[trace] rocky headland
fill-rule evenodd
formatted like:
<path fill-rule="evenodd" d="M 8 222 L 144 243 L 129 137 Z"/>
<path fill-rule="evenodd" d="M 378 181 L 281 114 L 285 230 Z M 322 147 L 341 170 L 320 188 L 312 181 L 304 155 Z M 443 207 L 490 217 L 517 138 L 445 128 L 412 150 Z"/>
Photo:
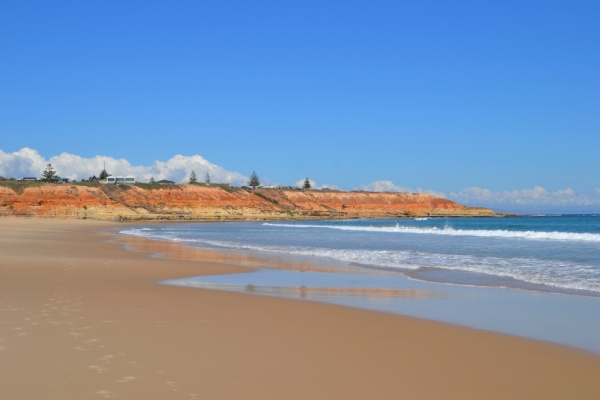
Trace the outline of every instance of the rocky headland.
<path fill-rule="evenodd" d="M 117 221 L 162 220 L 208 221 L 227 220 L 338 218 L 390 218 L 440 216 L 498 216 L 490 209 L 467 207 L 446 199 L 426 194 L 379 192 L 346 192 L 340 191 L 255 189 L 233 188 L 226 185 L 179 185 L 165 186 L 145 184 L 128 185 L 74 184 L 22 184 L 13 182 L 0 186 L 0 216 L 22 216 L 56 218 L 91 219 Z"/>

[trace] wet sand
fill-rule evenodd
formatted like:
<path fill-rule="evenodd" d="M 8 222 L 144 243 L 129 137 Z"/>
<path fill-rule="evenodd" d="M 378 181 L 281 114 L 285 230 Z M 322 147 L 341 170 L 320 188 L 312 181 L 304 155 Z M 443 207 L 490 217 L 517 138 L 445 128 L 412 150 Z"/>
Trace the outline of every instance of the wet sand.
<path fill-rule="evenodd" d="M 440 323 L 338 306 L 226 292 L 157 285 L 156 281 L 196 275 L 243 272 L 249 269 L 214 257 L 207 261 L 151 258 L 145 252 L 124 251 L 120 242 L 107 242 L 112 236 L 98 233 L 117 224 L 84 220 L 41 220 L 1 218 L 0 223 L 0 398 L 55 398 L 78 399 L 111 398 L 152 399 L 388 399 L 588 399 L 600 399 L 600 357 L 566 347 Z"/>

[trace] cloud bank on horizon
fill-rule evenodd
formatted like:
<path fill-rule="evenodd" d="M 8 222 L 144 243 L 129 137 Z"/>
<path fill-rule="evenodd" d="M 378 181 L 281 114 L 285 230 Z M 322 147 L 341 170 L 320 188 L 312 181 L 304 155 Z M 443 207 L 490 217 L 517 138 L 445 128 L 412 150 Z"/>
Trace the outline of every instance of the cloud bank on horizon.
<path fill-rule="evenodd" d="M 494 191 L 478 187 L 465 188 L 459 191 L 454 191 L 447 194 L 443 192 L 398 186 L 388 180 L 380 180 L 367 185 L 361 185 L 358 189 L 370 191 L 382 191 L 399 192 L 422 193 L 429 194 L 450 199 L 464 205 L 511 209 L 531 209 L 537 207 L 543 208 L 570 209 L 592 207 L 600 207 L 600 189 L 596 188 L 594 193 L 582 193 L 578 194 L 571 188 L 551 192 L 540 186 L 529 189 L 506 191 Z"/>
<path fill-rule="evenodd" d="M 41 173 L 48 163 L 52 164 L 60 176 L 74 180 L 86 179 L 101 172 L 105 164 L 108 172 L 115 176 L 122 175 L 133 175 L 139 181 L 147 181 L 151 178 L 157 180 L 166 179 L 181 183 L 186 183 L 191 171 L 195 171 L 201 182 L 206 174 L 210 174 L 211 181 L 217 183 L 228 183 L 241 186 L 246 184 L 249 178 L 235 171 L 231 171 L 210 162 L 199 155 L 187 156 L 177 155 L 166 161 L 156 161 L 150 166 L 132 165 L 127 160 L 98 155 L 90 158 L 86 158 L 65 152 L 47 159 L 40 155 L 37 150 L 26 147 L 12 153 L 6 153 L 0 150 L 0 176 L 19 178 L 25 176 L 40 177 Z M 478 187 L 465 188 L 459 191 L 453 191 L 448 194 L 438 191 L 400 186 L 389 180 L 378 180 L 355 188 L 366 191 L 377 191 L 423 193 L 447 198 L 465 205 L 518 210 L 518 209 L 547 208 L 584 209 L 589 207 L 600 209 L 600 188 L 591 193 L 577 193 L 571 188 L 551 192 L 540 186 L 529 189 L 506 191 L 494 191 Z M 314 180 L 309 179 L 312 187 L 318 189 L 342 189 L 335 185 L 323 184 L 319 186 Z M 302 187 L 305 178 L 295 181 L 295 186 Z"/>
<path fill-rule="evenodd" d="M 464 204 L 486 204 L 509 207 L 526 206 L 542 206 L 560 208 L 581 208 L 595 206 L 600 206 L 600 189 L 595 189 L 594 193 L 582 193 L 578 194 L 571 188 L 550 192 L 544 188 L 536 185 L 533 189 L 527 189 L 507 191 L 498 191 L 494 192 L 488 189 L 484 189 L 477 187 L 466 188 L 458 192 L 451 192 L 448 198 Z"/>
<path fill-rule="evenodd" d="M 151 166 L 135 166 L 124 159 L 116 159 L 111 157 L 98 155 L 90 158 L 86 158 L 65 152 L 57 156 L 46 159 L 39 154 L 37 150 L 26 148 L 12 153 L 6 153 L 0 150 L 0 176 L 19 178 L 25 176 L 39 177 L 48 163 L 52 164 L 59 176 L 73 180 L 87 179 L 94 175 L 98 176 L 105 164 L 108 172 L 115 176 L 132 175 L 140 182 L 149 181 L 151 177 L 157 180 L 167 179 L 180 183 L 187 182 L 190 172 L 195 171 L 199 181 L 203 181 L 206 174 L 210 175 L 212 183 L 230 183 L 234 185 L 241 185 L 246 184 L 248 178 L 240 173 L 227 170 L 210 162 L 198 155 L 189 156 L 177 155 L 165 162 L 156 160 Z"/>

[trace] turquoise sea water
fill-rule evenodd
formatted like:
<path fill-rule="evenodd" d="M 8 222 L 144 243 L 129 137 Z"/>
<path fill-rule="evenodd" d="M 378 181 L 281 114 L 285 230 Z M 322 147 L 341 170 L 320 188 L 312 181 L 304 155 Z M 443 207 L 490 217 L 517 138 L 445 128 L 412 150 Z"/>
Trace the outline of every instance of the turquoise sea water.
<path fill-rule="evenodd" d="M 124 229 L 121 233 L 149 238 L 186 243 L 191 246 L 223 249 L 260 255 L 276 255 L 279 263 L 289 257 L 291 267 L 295 260 L 349 266 L 361 273 L 333 273 L 259 269 L 252 273 L 187 278 L 161 282 L 168 284 L 318 301 L 424 318 L 569 345 L 600 353 L 600 217 L 584 215 L 495 218 L 392 220 L 364 220 L 289 222 L 202 223 L 157 225 Z"/>

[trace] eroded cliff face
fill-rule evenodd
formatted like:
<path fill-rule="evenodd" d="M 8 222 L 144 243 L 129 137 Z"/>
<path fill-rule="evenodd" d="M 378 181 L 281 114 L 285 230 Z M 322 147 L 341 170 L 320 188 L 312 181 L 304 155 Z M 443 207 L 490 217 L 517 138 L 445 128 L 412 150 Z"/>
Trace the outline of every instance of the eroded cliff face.
<path fill-rule="evenodd" d="M 29 187 L 16 191 L 9 187 L 0 186 L 0 215 L 11 216 L 36 216 L 56 218 L 85 218 L 105 220 L 230 220 L 263 219 L 330 218 L 377 217 L 462 216 L 492 216 L 497 214 L 488 209 L 466 207 L 446 199 L 424 194 L 367 192 L 310 191 L 261 189 L 250 191 L 235 188 L 207 187 L 196 185 L 180 185 L 159 187 L 100 185 L 95 186 L 79 185 L 48 184 Z"/>

